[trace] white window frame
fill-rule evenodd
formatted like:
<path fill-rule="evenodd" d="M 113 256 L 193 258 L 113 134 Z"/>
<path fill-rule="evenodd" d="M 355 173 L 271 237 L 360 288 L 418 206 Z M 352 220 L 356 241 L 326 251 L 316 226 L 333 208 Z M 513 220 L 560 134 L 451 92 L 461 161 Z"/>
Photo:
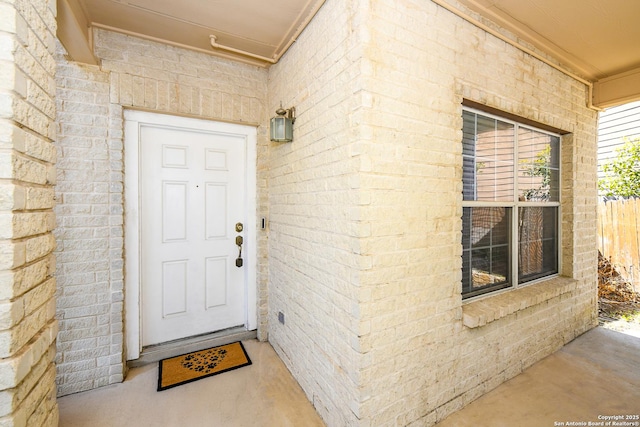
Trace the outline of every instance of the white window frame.
<path fill-rule="evenodd" d="M 510 285 L 502 289 L 492 290 L 476 295 L 466 297 L 462 295 L 465 303 L 479 299 L 507 292 L 557 277 L 562 270 L 562 231 L 561 227 L 562 219 L 562 135 L 495 114 L 489 113 L 480 109 L 463 106 L 460 117 L 466 111 L 514 125 L 514 141 L 513 200 L 509 201 L 470 201 L 462 199 L 462 208 L 495 207 L 502 207 L 511 209 L 511 218 L 509 243 L 511 260 L 509 281 Z M 518 132 L 518 128 L 524 128 L 559 138 L 558 187 L 558 201 L 532 202 L 524 202 L 518 201 Z M 519 239 L 518 234 L 518 210 L 523 207 L 557 207 L 557 222 L 556 226 L 557 234 L 556 263 L 558 272 L 521 283 L 518 280 Z"/>

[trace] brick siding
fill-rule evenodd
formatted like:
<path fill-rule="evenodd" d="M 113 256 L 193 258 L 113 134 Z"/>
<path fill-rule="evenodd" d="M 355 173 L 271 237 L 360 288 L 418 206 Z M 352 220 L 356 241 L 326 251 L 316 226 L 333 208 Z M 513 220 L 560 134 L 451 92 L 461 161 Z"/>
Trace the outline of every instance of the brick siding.
<path fill-rule="evenodd" d="M 595 240 L 596 112 L 586 108 L 585 86 L 428 1 L 328 2 L 282 60 L 270 69 L 269 102 L 296 106 L 298 115 L 292 144 L 272 146 L 270 182 L 270 340 L 328 425 L 431 425 L 523 370 L 596 324 L 595 285 L 596 263 Z M 461 296 L 461 249 L 462 179 L 461 135 L 463 98 L 570 132 L 562 138 L 562 276 L 499 296 L 463 304 Z M 285 325 L 277 323 L 277 312 L 285 313 Z"/>
<path fill-rule="evenodd" d="M 59 396 L 119 382 L 123 380 L 123 331 L 122 310 L 123 300 L 122 235 L 122 180 L 116 177 L 122 173 L 122 145 L 112 146 L 109 136 L 109 75 L 96 67 L 64 62 L 62 47 L 58 51 L 57 99 L 58 107 L 58 175 L 56 188 L 57 248 L 56 252 L 58 285 L 57 308 L 60 330 L 58 337 L 57 378 Z"/>
<path fill-rule="evenodd" d="M 55 63 L 53 56 L 56 27 L 54 2 L 41 0 L 19 1 L 0 2 L 0 425 L 23 426 L 56 426 L 58 421 L 56 398 L 54 357 L 57 326 L 55 319 L 55 261 L 53 255 L 55 241 L 52 233 L 55 223 L 53 212 L 56 156 L 53 142 L 55 138 Z"/>

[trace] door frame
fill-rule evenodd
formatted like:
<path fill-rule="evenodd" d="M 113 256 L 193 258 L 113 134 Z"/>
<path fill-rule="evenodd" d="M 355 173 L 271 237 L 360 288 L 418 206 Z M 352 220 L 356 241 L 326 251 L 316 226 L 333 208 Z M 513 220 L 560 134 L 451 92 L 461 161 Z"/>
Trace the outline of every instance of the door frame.
<path fill-rule="evenodd" d="M 257 221 L 256 200 L 257 148 L 257 130 L 255 126 L 243 125 L 128 109 L 124 109 L 124 261 L 125 269 L 124 286 L 125 296 L 124 300 L 125 320 L 126 360 L 139 359 L 142 347 L 140 260 L 141 256 L 140 239 L 140 169 L 139 165 L 140 145 L 140 124 L 151 124 L 164 126 L 225 133 L 244 136 L 246 141 L 245 162 L 246 179 L 245 200 L 246 210 L 242 219 L 244 226 L 244 237 L 243 254 L 246 270 L 244 288 L 246 305 L 245 310 L 245 329 L 254 331 L 257 327 Z"/>

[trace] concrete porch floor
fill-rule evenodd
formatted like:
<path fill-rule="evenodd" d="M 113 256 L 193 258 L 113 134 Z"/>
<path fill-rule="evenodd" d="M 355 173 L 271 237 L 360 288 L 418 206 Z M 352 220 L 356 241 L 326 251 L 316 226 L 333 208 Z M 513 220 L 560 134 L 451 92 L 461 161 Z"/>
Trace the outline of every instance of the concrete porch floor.
<path fill-rule="evenodd" d="M 521 374 L 504 383 L 439 423 L 436 427 L 542 427 L 603 425 L 640 426 L 640 338 L 603 328 L 597 327 L 580 336 L 556 352 L 530 367 Z M 617 415 L 624 417 L 615 421 L 601 417 Z M 618 422 L 629 422 L 633 424 L 607 424 L 607 421 Z"/>
<path fill-rule="evenodd" d="M 243 343 L 254 365 L 156 393 L 157 363 L 132 369 L 124 383 L 59 398 L 60 427 L 182 426 L 197 427 L 276 426 L 281 427 L 292 426 L 311 427 L 324 425 L 300 388 L 269 344 L 248 340 Z M 540 427 L 565 425 L 569 422 L 589 423 L 604 421 L 599 416 L 640 416 L 640 338 L 598 327 L 584 334 L 561 349 L 439 423 L 437 427 Z M 640 422 L 622 419 L 617 421 Z"/>
<path fill-rule="evenodd" d="M 162 391 L 157 393 L 158 362 L 130 369 L 125 382 L 59 398 L 60 427 L 240 427 L 267 426 L 292 427 L 297 426 L 322 427 L 324 424 L 307 398 L 269 343 L 246 339 L 243 344 L 252 362 L 249 366 Z"/>

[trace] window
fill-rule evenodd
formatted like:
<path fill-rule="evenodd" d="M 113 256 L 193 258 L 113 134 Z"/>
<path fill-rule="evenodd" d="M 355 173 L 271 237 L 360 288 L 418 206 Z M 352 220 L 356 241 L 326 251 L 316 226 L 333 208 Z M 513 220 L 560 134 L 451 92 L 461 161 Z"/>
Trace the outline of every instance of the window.
<path fill-rule="evenodd" d="M 462 277 L 462 290 L 464 299 L 511 287 L 558 273 L 559 244 L 558 229 L 560 204 L 559 195 L 560 172 L 559 167 L 560 136 L 482 112 L 466 108 L 463 111 L 463 209 L 462 243 L 463 247 Z"/>

